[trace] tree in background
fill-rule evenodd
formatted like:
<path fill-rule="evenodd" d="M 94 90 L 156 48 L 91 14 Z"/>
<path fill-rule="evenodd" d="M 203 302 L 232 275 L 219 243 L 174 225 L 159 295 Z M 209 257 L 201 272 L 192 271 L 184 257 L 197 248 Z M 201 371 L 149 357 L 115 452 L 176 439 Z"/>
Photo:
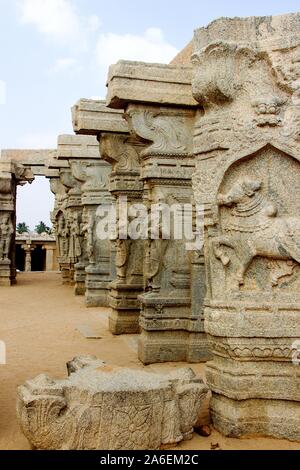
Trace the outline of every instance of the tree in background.
<path fill-rule="evenodd" d="M 16 229 L 16 230 L 18 234 L 29 233 L 29 229 L 28 225 L 24 222 L 20 223 L 18 223 Z"/>
<path fill-rule="evenodd" d="M 37 226 L 36 224 L 35 231 L 36 233 L 40 234 L 44 233 L 51 234 L 52 230 L 51 228 L 46 225 L 42 220 Z"/>

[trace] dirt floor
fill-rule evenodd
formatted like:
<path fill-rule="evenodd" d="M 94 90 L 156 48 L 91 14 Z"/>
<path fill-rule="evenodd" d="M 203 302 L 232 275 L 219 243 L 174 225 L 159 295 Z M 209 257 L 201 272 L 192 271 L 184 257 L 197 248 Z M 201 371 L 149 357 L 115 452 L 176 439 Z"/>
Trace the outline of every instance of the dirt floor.
<path fill-rule="evenodd" d="M 187 364 L 164 364 L 145 367 L 137 360 L 137 335 L 132 335 L 119 337 L 115 337 L 110 334 L 107 327 L 109 310 L 104 308 L 86 309 L 83 297 L 75 297 L 72 287 L 62 286 L 60 275 L 55 273 L 30 273 L 18 275 L 18 285 L 10 288 L 0 287 L 0 340 L 5 341 L 7 349 L 7 365 L 0 365 L 0 450 L 16 450 L 29 449 L 29 444 L 21 432 L 17 422 L 15 409 L 16 397 L 16 388 L 27 380 L 44 372 L 56 378 L 66 377 L 66 362 L 78 355 L 95 355 L 108 363 L 123 366 L 144 368 L 150 370 L 164 371 Z M 245 449 L 300 449 L 300 444 L 282 440 L 260 438 L 239 440 L 224 437 L 213 430 L 212 436 L 205 438 L 195 434 L 192 440 L 181 444 L 177 449 L 209 449 L 217 443 L 222 450 Z M 102 339 L 86 339 L 78 329 L 91 329 L 101 335 Z M 197 373 L 204 375 L 204 364 L 191 366 Z"/>

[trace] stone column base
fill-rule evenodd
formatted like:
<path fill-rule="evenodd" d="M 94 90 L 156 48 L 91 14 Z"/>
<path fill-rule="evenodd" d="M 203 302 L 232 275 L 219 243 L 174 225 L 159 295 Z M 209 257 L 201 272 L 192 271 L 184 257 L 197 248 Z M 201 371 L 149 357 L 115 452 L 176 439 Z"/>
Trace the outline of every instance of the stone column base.
<path fill-rule="evenodd" d="M 75 278 L 75 265 L 72 263 L 71 262 L 69 275 L 70 281 L 70 283 L 68 283 L 72 286 L 75 286 L 76 283 Z"/>
<path fill-rule="evenodd" d="M 92 267 L 90 266 L 86 268 L 86 284 L 85 301 L 87 307 L 108 307 L 108 298 L 110 287 L 111 280 L 109 277 L 109 273 L 98 267 Z"/>
<path fill-rule="evenodd" d="M 139 359 L 145 364 L 164 362 L 179 362 L 184 361 L 192 363 L 205 362 L 211 358 L 206 335 L 203 330 L 203 320 L 198 317 L 191 316 L 190 309 L 190 301 L 186 298 L 156 298 L 152 295 L 146 294 L 139 297 L 142 302 L 142 314 L 140 320 L 140 324 L 142 331 L 139 341 Z"/>
<path fill-rule="evenodd" d="M 10 260 L 2 260 L 4 261 L 0 261 L 0 286 L 11 286 L 12 284 L 11 268 L 11 264 Z"/>
<path fill-rule="evenodd" d="M 69 285 L 71 284 L 70 279 L 70 267 L 69 263 L 60 263 L 60 267 L 62 278 L 62 284 L 65 285 Z"/>
<path fill-rule="evenodd" d="M 139 285 L 133 285 L 123 284 L 119 282 L 112 282 L 109 297 L 109 304 L 112 309 L 109 319 L 109 329 L 114 335 L 129 334 L 136 334 L 140 333 L 140 329 L 139 320 L 141 308 L 138 297 L 143 291 L 143 286 Z"/>
<path fill-rule="evenodd" d="M 243 309 L 237 304 L 228 305 L 225 311 L 223 302 L 205 310 L 205 326 L 214 359 L 206 365 L 206 381 L 213 394 L 211 409 L 215 427 L 225 435 L 237 437 L 246 437 L 254 434 L 300 441 L 300 367 L 298 363 L 299 309 L 296 305 L 282 301 L 275 306 L 266 302 L 264 306 L 243 302 Z"/>
<path fill-rule="evenodd" d="M 175 331 L 155 331 L 151 332 L 143 330 L 139 338 L 138 351 L 138 356 L 140 361 L 145 364 L 161 363 L 166 362 L 181 362 L 198 363 L 205 362 L 210 359 L 205 333 L 191 333 L 183 330 Z"/>
<path fill-rule="evenodd" d="M 214 427 L 225 436 L 233 437 L 237 438 L 256 435 L 288 439 L 292 441 L 300 441 L 300 409 L 299 402 L 293 401 L 256 399 L 240 400 L 234 400 L 214 393 L 211 402 L 211 415 Z"/>
<path fill-rule="evenodd" d="M 85 280 L 86 282 L 86 273 L 85 268 L 86 266 L 82 263 L 77 263 L 75 266 L 75 295 L 77 296 L 81 296 L 85 295 L 86 289 Z"/>

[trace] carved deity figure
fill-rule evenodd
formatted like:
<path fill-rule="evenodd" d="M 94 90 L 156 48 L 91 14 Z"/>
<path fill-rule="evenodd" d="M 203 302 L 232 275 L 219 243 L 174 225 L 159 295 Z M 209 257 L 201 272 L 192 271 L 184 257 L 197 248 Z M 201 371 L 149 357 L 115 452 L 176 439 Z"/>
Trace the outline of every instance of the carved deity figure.
<path fill-rule="evenodd" d="M 87 254 L 89 261 L 91 264 L 95 264 L 95 260 L 94 241 L 94 234 L 95 220 L 95 216 L 94 214 L 90 214 L 87 221 L 82 225 L 82 234 L 85 236 Z"/>
<path fill-rule="evenodd" d="M 236 275 L 239 285 L 243 285 L 245 275 L 253 259 L 258 256 L 274 260 L 281 260 L 289 262 L 288 267 L 291 262 L 300 263 L 300 218 L 292 217 L 278 217 L 276 205 L 266 199 L 262 193 L 263 184 L 259 179 L 240 178 L 226 194 L 219 194 L 218 199 L 219 206 L 226 206 L 231 208 L 230 218 L 223 228 L 223 235 L 213 239 L 213 246 L 215 255 L 226 267 L 231 263 L 231 257 L 220 248 L 223 246 L 233 250 L 237 258 L 239 265 Z M 276 287 L 282 274 L 271 277 L 272 285 Z"/>
<path fill-rule="evenodd" d="M 130 239 L 126 240 L 121 240 L 119 238 L 116 242 L 116 249 L 117 247 L 116 256 L 116 260 L 115 262 L 117 270 L 117 276 L 119 281 L 123 281 L 124 282 L 126 278 L 127 270 L 128 265 L 127 265 L 131 250 L 132 241 Z"/>
<path fill-rule="evenodd" d="M 5 213 L 0 216 L 0 260 L 5 260 L 6 262 L 9 258 L 9 255 L 12 238 L 13 232 L 14 234 L 14 229 L 10 214 L 5 214 Z"/>
<path fill-rule="evenodd" d="M 169 237 L 170 239 L 169 227 L 165 225 L 166 220 L 163 220 L 164 212 L 158 217 L 149 216 L 148 226 L 149 230 L 149 236 L 146 245 L 145 273 L 146 289 L 150 291 L 157 292 L 161 289 L 161 282 L 165 256 L 170 242 Z M 170 195 L 168 199 L 165 195 L 160 195 L 157 204 L 162 207 L 172 202 Z M 153 228 L 158 236 L 158 239 L 152 237 L 152 232 Z M 168 233 L 164 233 L 166 229 Z"/>
<path fill-rule="evenodd" d="M 65 218 L 63 214 L 60 214 L 57 221 L 57 236 L 58 242 L 59 256 L 62 258 L 66 257 L 68 253 L 68 236 L 69 234 L 68 229 Z"/>
<path fill-rule="evenodd" d="M 117 270 L 117 276 L 118 280 L 122 283 L 130 283 L 134 279 L 136 275 L 139 276 L 142 271 L 142 267 L 143 251 L 144 241 L 141 239 L 134 239 L 130 238 L 130 234 L 127 234 L 128 238 L 125 239 L 119 238 L 116 239 L 116 258 L 115 263 Z M 118 222 L 119 232 L 119 237 L 126 229 L 123 223 L 119 218 Z M 128 226 L 135 221 L 135 217 L 128 214 L 127 217 L 127 222 Z"/>
<path fill-rule="evenodd" d="M 80 215 L 76 213 L 70 215 L 69 224 L 70 241 L 69 246 L 69 257 L 75 259 L 80 257 L 81 255 L 81 239 L 80 241 L 81 236 Z"/>

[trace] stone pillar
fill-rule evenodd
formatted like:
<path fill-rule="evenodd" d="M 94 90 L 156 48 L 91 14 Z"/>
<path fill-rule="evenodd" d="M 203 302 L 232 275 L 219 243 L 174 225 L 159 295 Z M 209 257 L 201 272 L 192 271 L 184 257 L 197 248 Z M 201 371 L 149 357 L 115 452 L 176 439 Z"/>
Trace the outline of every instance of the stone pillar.
<path fill-rule="evenodd" d="M 82 236 L 81 232 L 82 220 L 81 193 L 80 184 L 72 175 L 71 168 L 60 170 L 60 177 L 61 183 L 65 186 L 67 194 L 66 204 L 64 213 L 65 219 L 65 229 L 68 239 L 68 250 L 67 257 L 69 264 L 69 275 L 70 285 L 75 286 L 76 282 L 75 278 L 76 264 L 78 263 L 82 253 Z M 58 158 L 60 153 L 60 136 L 58 142 Z"/>
<path fill-rule="evenodd" d="M 84 229 L 86 239 L 89 265 L 86 268 L 86 305 L 89 307 L 108 306 L 109 287 L 113 277 L 112 261 L 113 255 L 110 239 L 104 240 L 99 238 L 97 232 L 98 224 L 102 217 L 101 212 L 99 212 L 99 207 L 104 207 L 111 208 L 113 203 L 111 195 L 108 190 L 109 175 L 111 171 L 111 167 L 105 162 L 100 160 L 89 167 L 86 183 L 83 188 L 83 202 L 85 209 L 87 223 Z"/>
<path fill-rule="evenodd" d="M 72 171 L 72 162 L 77 161 L 80 166 L 84 167 L 87 163 L 82 161 L 87 158 L 87 153 L 89 150 L 89 145 L 97 145 L 89 139 L 85 141 L 73 135 L 61 135 L 58 139 L 58 144 L 57 159 L 63 161 L 68 161 L 70 168 L 70 172 L 67 179 L 63 179 L 65 184 L 68 188 L 68 202 L 67 206 L 68 210 L 69 226 L 70 230 L 69 257 L 71 265 L 71 274 L 75 288 L 75 295 L 85 295 L 85 288 L 86 274 L 85 270 L 88 263 L 85 240 L 83 232 L 84 221 L 83 216 L 82 193 L 82 181 L 76 179 Z M 83 167 L 81 172 L 84 172 Z"/>
<path fill-rule="evenodd" d="M 67 158 L 70 165 L 72 177 L 80 188 L 80 204 L 81 218 L 80 235 L 81 255 L 78 259 L 75 268 L 76 283 L 77 293 L 85 293 L 86 305 L 92 307 L 108 305 L 108 297 L 109 285 L 112 280 L 111 259 L 112 253 L 110 240 L 100 240 L 97 236 L 97 226 L 101 216 L 98 210 L 100 205 L 111 205 L 112 199 L 108 189 L 108 180 L 111 167 L 107 163 L 100 159 L 99 150 L 99 145 L 96 138 L 91 136 L 60 136 L 59 141 L 59 147 L 58 160 Z"/>
<path fill-rule="evenodd" d="M 300 14 L 292 14 L 276 17 L 221 19 L 195 32 L 193 61 L 194 65 L 193 94 L 203 109 L 195 123 L 194 148 L 196 163 L 194 190 L 196 201 L 205 206 L 205 255 L 207 294 L 205 304 L 205 327 L 213 351 L 213 361 L 207 364 L 207 381 L 212 390 L 211 413 L 214 426 L 225 435 L 237 437 L 257 434 L 300 441 L 300 379 L 297 351 L 300 335 L 300 253 L 299 249 L 300 145 L 299 136 L 300 112 L 300 39 L 295 33 L 300 27 Z"/>
<path fill-rule="evenodd" d="M 0 214 L 0 285 L 7 286 L 12 285 L 13 275 L 12 250 L 13 243 L 14 229 L 13 225 L 15 218 L 15 196 L 16 188 L 13 173 L 13 167 L 10 162 L 4 163 L 0 162 L 0 205 L 1 209 Z"/>
<path fill-rule="evenodd" d="M 114 335 L 140 333 L 140 306 L 139 295 L 143 293 L 144 287 L 143 265 L 145 253 L 145 240 L 136 240 L 127 235 L 127 239 L 121 239 L 120 233 L 117 229 L 116 240 L 116 280 L 111 284 L 109 305 L 113 309 L 109 319 L 110 330 Z M 110 182 L 110 190 L 116 200 L 119 222 L 121 223 L 122 200 L 126 205 L 126 214 L 122 215 L 126 217 L 126 223 L 131 223 L 130 213 L 134 206 L 143 203 L 143 183 L 140 177 L 140 170 L 139 157 L 142 146 L 139 142 L 131 141 L 128 135 L 108 133 L 102 133 L 100 139 L 100 146 L 102 158 L 112 163 L 113 167 Z"/>
<path fill-rule="evenodd" d="M 123 109 L 129 124 L 131 135 L 143 142 L 146 147 L 141 153 L 141 177 L 144 183 L 144 194 L 150 210 L 151 206 L 159 204 L 167 205 L 170 210 L 173 205 L 191 204 L 192 196 L 192 177 L 194 170 L 194 162 L 192 144 L 193 127 L 197 105 L 191 94 L 191 68 L 122 61 L 110 68 L 107 100 L 109 107 Z M 193 263 L 194 254 L 186 250 L 186 239 L 175 240 L 174 236 L 169 240 L 162 237 L 161 233 L 159 240 L 148 240 L 145 267 L 146 292 L 140 296 L 142 311 L 140 322 L 142 331 L 139 343 L 139 359 L 145 363 L 176 361 L 198 362 L 207 360 L 208 356 L 206 337 L 204 333 L 203 318 L 203 301 L 202 294 L 197 296 L 197 305 L 191 305 L 192 279 L 199 267 L 197 278 L 204 276 L 201 264 Z M 159 224 L 160 233 L 163 230 Z"/>
<path fill-rule="evenodd" d="M 67 213 L 68 197 L 67 188 L 62 183 L 60 177 L 61 171 L 70 167 L 67 161 L 58 161 L 57 158 L 52 158 L 48 163 L 48 169 L 46 173 L 47 178 L 49 178 L 51 190 L 55 196 L 55 206 L 51 216 L 52 223 L 55 229 L 55 232 L 57 244 L 58 260 L 59 266 L 62 276 L 62 283 L 66 285 L 70 284 L 71 276 L 69 253 L 69 232 L 67 220 Z"/>
<path fill-rule="evenodd" d="M 56 247 L 52 245 L 45 245 L 44 244 L 43 249 L 46 250 L 46 271 L 49 272 L 54 271 L 55 260 L 54 259 L 54 253 L 56 249 Z"/>
<path fill-rule="evenodd" d="M 31 272 L 32 270 L 32 250 L 33 252 L 35 248 L 30 241 L 22 245 L 22 249 L 24 250 L 25 254 L 25 272 Z"/>
<path fill-rule="evenodd" d="M 144 145 L 129 136 L 128 126 L 120 111 L 108 109 L 104 102 L 88 100 L 80 100 L 73 109 L 74 132 L 97 135 L 100 142 L 100 150 L 101 158 L 112 164 L 112 170 L 110 174 L 109 187 L 110 193 L 114 196 L 117 210 L 122 198 L 126 198 L 129 207 L 136 203 L 142 202 L 143 186 L 140 176 L 139 154 Z M 117 251 L 113 267 L 117 277 L 110 285 L 109 305 L 112 309 L 109 319 L 110 331 L 114 334 L 136 333 L 140 331 L 139 323 L 140 309 L 140 303 L 137 296 L 144 291 L 143 271 L 144 247 L 144 241 L 128 239 L 122 241 L 117 230 L 115 242 Z"/>
<path fill-rule="evenodd" d="M 15 251 L 15 236 L 16 214 L 16 190 L 18 184 L 25 184 L 27 181 L 32 182 L 34 178 L 31 171 L 12 161 L 3 159 L 0 163 L 0 285 L 9 286 L 16 282 Z"/>

